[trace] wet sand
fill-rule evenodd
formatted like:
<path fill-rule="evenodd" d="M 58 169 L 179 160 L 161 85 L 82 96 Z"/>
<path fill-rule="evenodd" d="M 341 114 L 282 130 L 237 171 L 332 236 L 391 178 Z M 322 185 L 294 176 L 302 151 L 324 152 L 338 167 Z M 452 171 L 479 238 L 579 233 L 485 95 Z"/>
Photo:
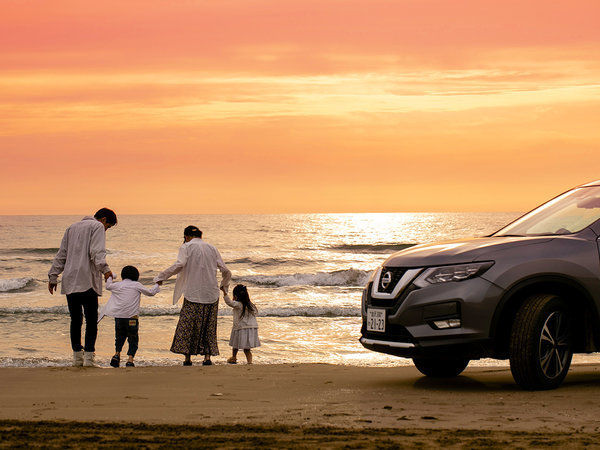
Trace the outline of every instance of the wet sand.
<path fill-rule="evenodd" d="M 600 425 L 597 393 L 600 386 L 600 365 L 578 365 L 573 367 L 562 386 L 557 390 L 532 392 L 519 389 L 507 368 L 469 368 L 456 379 L 435 379 L 423 377 L 414 367 L 380 368 L 311 364 L 222 366 L 109 368 L 1 368 L 0 374 L 0 446 L 37 445 L 52 447 L 146 446 L 247 448 L 255 446 L 276 447 L 410 447 L 434 448 L 513 447 L 600 448 Z"/>

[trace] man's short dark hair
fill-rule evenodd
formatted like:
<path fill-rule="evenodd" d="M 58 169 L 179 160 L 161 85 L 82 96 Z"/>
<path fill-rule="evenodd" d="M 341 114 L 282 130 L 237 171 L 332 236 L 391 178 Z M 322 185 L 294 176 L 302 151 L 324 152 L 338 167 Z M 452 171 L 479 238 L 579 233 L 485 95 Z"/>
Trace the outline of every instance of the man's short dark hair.
<path fill-rule="evenodd" d="M 137 268 L 133 266 L 129 265 L 123 268 L 121 272 L 121 278 L 124 279 L 128 279 L 134 281 L 138 281 L 139 279 L 139 272 Z"/>
<path fill-rule="evenodd" d="M 100 208 L 102 209 L 98 210 L 94 216 L 95 219 L 99 220 L 103 218 L 105 218 L 107 223 L 113 226 L 117 225 L 117 217 L 115 213 L 115 212 L 110 209 L 106 208 Z"/>

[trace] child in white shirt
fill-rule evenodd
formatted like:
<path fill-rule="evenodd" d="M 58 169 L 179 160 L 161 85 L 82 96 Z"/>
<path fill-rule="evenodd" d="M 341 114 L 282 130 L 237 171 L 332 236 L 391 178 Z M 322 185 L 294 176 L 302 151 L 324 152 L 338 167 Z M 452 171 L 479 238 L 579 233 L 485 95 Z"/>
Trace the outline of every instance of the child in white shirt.
<path fill-rule="evenodd" d="M 139 338 L 138 334 L 139 326 L 139 310 L 141 294 L 152 296 L 156 295 L 160 290 L 160 286 L 156 283 L 152 288 L 148 289 L 138 282 L 139 276 L 139 272 L 137 268 L 133 266 L 125 266 L 121 272 L 122 282 L 114 282 L 112 277 L 109 277 L 106 282 L 106 289 L 112 292 L 107 304 L 100 310 L 98 322 L 106 315 L 115 318 L 115 346 L 116 352 L 110 362 L 111 366 L 117 368 L 120 364 L 120 354 L 126 339 L 128 342 L 128 361 L 125 367 L 135 367 L 133 360 L 138 348 Z"/>
<path fill-rule="evenodd" d="M 233 290 L 233 302 L 225 290 L 223 290 L 225 303 L 233 308 L 233 324 L 229 344 L 232 348 L 232 356 L 226 361 L 230 364 L 236 364 L 238 350 L 243 348 L 248 364 L 252 364 L 252 354 L 251 349 L 261 345 L 258 335 L 258 325 L 256 317 L 257 312 L 257 308 L 250 300 L 246 286 L 239 284 Z"/>

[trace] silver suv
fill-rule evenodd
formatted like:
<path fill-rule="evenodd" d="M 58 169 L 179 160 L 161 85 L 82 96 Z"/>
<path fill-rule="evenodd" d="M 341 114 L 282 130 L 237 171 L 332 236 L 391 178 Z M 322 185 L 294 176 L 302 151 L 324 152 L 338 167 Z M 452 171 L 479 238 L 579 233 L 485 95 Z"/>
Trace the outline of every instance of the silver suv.
<path fill-rule="evenodd" d="M 509 359 L 512 374 L 517 384 L 531 390 L 557 388 L 566 376 L 574 353 L 600 352 L 600 258 L 599 247 L 600 225 L 600 180 L 567 191 L 487 237 L 415 246 L 393 254 L 374 272 L 362 295 L 362 346 L 375 351 L 410 358 L 421 373 L 434 377 L 453 377 L 461 373 L 471 360 L 483 358 Z"/>

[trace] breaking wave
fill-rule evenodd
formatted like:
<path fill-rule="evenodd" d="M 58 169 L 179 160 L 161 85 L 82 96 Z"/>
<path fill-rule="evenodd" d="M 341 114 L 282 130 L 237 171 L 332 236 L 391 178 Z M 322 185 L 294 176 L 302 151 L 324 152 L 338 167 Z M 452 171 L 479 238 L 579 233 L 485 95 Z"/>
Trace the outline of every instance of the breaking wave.
<path fill-rule="evenodd" d="M 10 248 L 6 249 L 2 249 L 2 253 L 6 254 L 17 255 L 54 255 L 58 252 L 59 248 Z"/>
<path fill-rule="evenodd" d="M 281 266 L 286 265 L 301 266 L 309 262 L 313 263 L 315 260 L 307 260 L 299 258 L 271 258 L 259 259 L 261 260 L 246 257 L 235 259 L 226 263 L 229 265 L 237 265 L 237 264 L 254 266 L 255 267 L 266 267 Z"/>
<path fill-rule="evenodd" d="M 272 275 L 252 275 L 239 277 L 236 281 L 248 282 L 257 285 L 281 287 L 298 286 L 350 286 L 361 287 L 366 284 L 372 271 L 367 271 L 355 269 L 348 269 L 330 272 L 319 272 L 311 274 L 303 273 Z"/>
<path fill-rule="evenodd" d="M 27 277 L 23 277 L 19 278 L 5 279 L 0 279 L 0 293 L 7 292 L 15 292 L 25 290 L 28 288 L 32 287 L 35 282 L 33 278 Z"/>
<path fill-rule="evenodd" d="M 380 244 L 346 244 L 336 245 L 328 248 L 335 250 L 339 250 L 357 253 L 387 253 L 400 251 L 418 244 L 408 243 L 382 243 Z"/>

